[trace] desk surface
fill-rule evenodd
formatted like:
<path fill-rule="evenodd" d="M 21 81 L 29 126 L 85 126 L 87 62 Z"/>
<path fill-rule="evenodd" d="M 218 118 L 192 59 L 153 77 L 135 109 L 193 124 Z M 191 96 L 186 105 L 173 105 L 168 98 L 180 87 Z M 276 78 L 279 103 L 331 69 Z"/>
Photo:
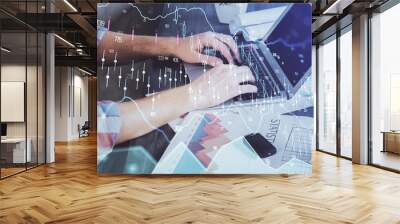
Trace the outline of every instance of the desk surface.
<path fill-rule="evenodd" d="M 400 131 L 381 131 L 381 133 L 386 134 L 399 134 L 400 136 Z"/>

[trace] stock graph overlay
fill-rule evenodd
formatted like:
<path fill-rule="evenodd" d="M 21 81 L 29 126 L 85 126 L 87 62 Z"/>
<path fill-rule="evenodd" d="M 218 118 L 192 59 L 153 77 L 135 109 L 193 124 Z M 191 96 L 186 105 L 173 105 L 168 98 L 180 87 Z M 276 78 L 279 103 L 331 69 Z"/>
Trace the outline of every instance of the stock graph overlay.
<path fill-rule="evenodd" d="M 130 130 L 113 127 L 114 135 L 133 136 L 122 142 L 117 138 L 111 148 L 98 147 L 98 165 L 106 168 L 104 158 L 110 161 L 121 147 L 129 155 L 146 155 L 146 160 L 154 161 L 155 166 L 141 168 L 141 162 L 133 173 L 179 173 L 184 173 L 189 166 L 177 161 L 187 161 L 196 163 L 196 172 L 207 173 L 219 173 L 222 169 L 208 168 L 220 149 L 225 148 L 221 155 L 229 156 L 229 147 L 245 152 L 234 155 L 250 155 L 247 159 L 253 158 L 253 149 L 237 143 L 248 134 L 258 134 L 268 141 L 272 131 L 276 141 L 270 142 L 277 150 L 277 154 L 267 158 L 256 158 L 260 165 L 252 170 L 257 173 L 277 172 L 278 168 L 297 159 L 306 163 L 310 163 L 312 135 L 307 134 L 313 131 L 313 101 L 311 71 L 311 8 L 310 4 L 276 3 L 156 3 L 147 4 L 125 3 L 98 3 L 97 25 L 98 105 L 112 102 L 113 107 L 103 106 L 104 110 L 98 112 L 98 119 L 107 123 L 109 112 L 121 112 L 112 118 L 119 120 L 111 125 L 124 124 L 132 120 L 139 122 L 137 126 L 133 123 Z M 174 116 L 167 114 L 185 107 L 195 108 Z M 129 105 L 131 112 L 124 114 L 118 109 L 122 105 Z M 138 127 L 146 127 L 140 135 L 133 135 Z M 238 68 L 248 68 L 249 74 L 241 75 Z M 110 125 L 100 127 L 100 133 L 107 133 Z M 277 129 L 271 130 L 271 121 L 278 121 Z M 128 153 L 140 147 L 145 153 Z M 168 94 L 175 89 L 183 90 L 177 95 Z M 218 164 L 222 168 L 223 159 L 219 155 Z M 236 156 L 238 167 L 244 166 Z M 99 169 L 104 173 L 114 169 Z M 298 172 L 304 174 L 304 165 Z M 247 91 L 252 86 L 257 90 Z M 126 161 L 139 161 L 133 158 Z M 308 132 L 296 132 L 304 129 Z M 128 166 L 125 162 L 119 166 Z M 131 170 L 120 168 L 116 170 Z"/>

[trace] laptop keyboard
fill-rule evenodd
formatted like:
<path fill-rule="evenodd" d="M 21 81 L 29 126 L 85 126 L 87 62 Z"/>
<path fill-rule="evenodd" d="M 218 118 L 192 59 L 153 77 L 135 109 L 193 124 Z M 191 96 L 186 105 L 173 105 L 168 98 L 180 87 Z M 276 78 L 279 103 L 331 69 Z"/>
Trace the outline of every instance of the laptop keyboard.
<path fill-rule="evenodd" d="M 240 99 L 245 100 L 253 99 L 258 98 L 263 98 L 279 96 L 281 95 L 279 88 L 275 83 L 272 77 L 264 67 L 263 63 L 265 59 L 262 57 L 257 56 L 256 52 L 260 50 L 256 46 L 252 45 L 242 45 L 239 49 L 241 58 L 243 65 L 249 66 L 256 80 L 254 84 L 257 86 L 258 90 L 257 94 L 244 94 L 240 96 Z M 257 55 L 261 55 L 260 53 Z"/>

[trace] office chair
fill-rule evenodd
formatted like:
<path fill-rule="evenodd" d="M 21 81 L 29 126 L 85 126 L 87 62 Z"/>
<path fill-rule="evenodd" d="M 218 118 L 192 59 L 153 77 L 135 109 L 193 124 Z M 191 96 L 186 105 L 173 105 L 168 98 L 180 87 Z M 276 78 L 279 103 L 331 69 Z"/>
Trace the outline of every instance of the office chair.
<path fill-rule="evenodd" d="M 80 128 L 80 125 L 78 125 L 79 138 L 83 137 L 87 137 L 89 135 L 89 131 L 90 127 L 89 121 L 85 121 L 85 122 Z"/>

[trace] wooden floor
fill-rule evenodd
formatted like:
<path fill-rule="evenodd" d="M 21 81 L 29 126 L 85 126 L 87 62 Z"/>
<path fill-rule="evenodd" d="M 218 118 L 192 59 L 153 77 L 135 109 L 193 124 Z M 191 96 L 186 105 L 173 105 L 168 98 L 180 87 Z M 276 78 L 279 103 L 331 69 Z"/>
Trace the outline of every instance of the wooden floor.
<path fill-rule="evenodd" d="M 400 223 L 400 175 L 372 167 L 353 165 L 348 161 L 321 153 L 314 153 L 314 174 L 307 177 L 299 175 L 289 176 L 254 175 L 218 176 L 155 176 L 151 177 L 141 176 L 98 176 L 96 172 L 96 139 L 92 137 L 68 144 L 58 144 L 56 152 L 57 163 L 40 167 L 0 181 L 0 223 L 185 223 L 386 223 Z"/>
<path fill-rule="evenodd" d="M 5 167 L 1 168 L 1 175 L 2 179 L 4 177 L 10 176 L 17 173 L 22 172 L 26 170 L 25 167 L 21 168 L 17 167 L 19 168 L 3 168 Z"/>
<path fill-rule="evenodd" d="M 398 154 L 393 153 L 389 152 L 382 152 L 378 150 L 375 150 L 373 156 L 373 160 L 374 164 L 380 165 L 386 167 L 397 170 L 400 170 L 400 155 Z"/>

